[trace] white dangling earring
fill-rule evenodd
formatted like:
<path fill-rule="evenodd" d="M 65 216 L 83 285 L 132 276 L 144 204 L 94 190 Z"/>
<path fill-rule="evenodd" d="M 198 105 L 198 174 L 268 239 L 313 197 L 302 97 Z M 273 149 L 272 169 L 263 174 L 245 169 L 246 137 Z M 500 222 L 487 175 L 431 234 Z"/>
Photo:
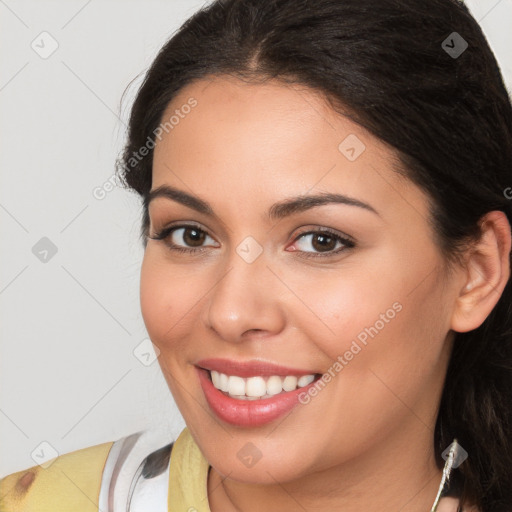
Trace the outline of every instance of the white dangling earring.
<path fill-rule="evenodd" d="M 433 504 L 430 512 L 436 512 L 442 492 L 446 482 L 449 481 L 450 474 L 452 469 L 459 445 L 455 438 L 452 443 L 451 448 L 447 457 L 443 471 L 443 474 L 436 498 Z"/>

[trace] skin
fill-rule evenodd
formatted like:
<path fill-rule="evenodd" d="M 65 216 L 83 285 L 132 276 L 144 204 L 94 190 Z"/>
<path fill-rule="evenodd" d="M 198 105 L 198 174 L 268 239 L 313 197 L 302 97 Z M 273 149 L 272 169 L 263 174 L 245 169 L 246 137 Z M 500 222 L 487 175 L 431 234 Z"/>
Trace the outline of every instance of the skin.
<path fill-rule="evenodd" d="M 193 437 L 210 464 L 208 491 L 211 512 L 321 510 L 430 511 L 442 476 L 434 461 L 433 431 L 455 330 L 463 332 L 479 326 L 495 305 L 509 277 L 510 226 L 501 212 L 487 214 L 482 241 L 471 249 L 464 263 L 449 273 L 428 222 L 428 196 L 397 171 L 395 152 L 355 123 L 333 111 L 316 91 L 272 81 L 264 84 L 248 84 L 231 77 L 221 76 L 187 85 L 174 99 L 164 115 L 165 120 L 192 96 L 199 104 L 157 143 L 154 154 L 152 190 L 167 184 L 209 202 L 216 216 L 209 216 L 165 197 L 150 202 L 150 237 L 168 225 L 194 223 L 209 235 L 197 243 L 179 229 L 165 241 L 148 239 L 141 272 L 141 309 L 148 333 L 160 352 L 159 363 L 171 391 Z M 236 427 L 223 422 L 209 409 L 193 365 L 202 358 L 221 357 L 238 360 L 260 359 L 317 373 L 325 373 L 361 333 L 397 302 L 403 307 L 307 405 L 298 405 L 288 416 L 256 428 Z M 371 205 L 379 214 L 351 205 L 333 204 L 319 206 L 276 221 L 264 216 L 271 205 L 287 198 L 326 192 L 345 194 Z M 312 234 L 299 237 L 313 228 L 330 229 L 353 238 L 356 245 L 333 254 L 343 243 L 322 246 Z M 355 134 L 367 147 L 355 161 L 349 161 L 337 147 L 350 134 Z M 264 252 L 251 264 L 240 257 L 235 248 L 249 235 L 260 244 Z M 261 451 L 261 458 L 251 469 L 242 464 L 236 453 L 249 441 Z M 166 244 L 170 244 L 199 249 L 195 254 L 175 252 Z M 453 510 L 453 500 L 444 500 L 442 510 Z"/>

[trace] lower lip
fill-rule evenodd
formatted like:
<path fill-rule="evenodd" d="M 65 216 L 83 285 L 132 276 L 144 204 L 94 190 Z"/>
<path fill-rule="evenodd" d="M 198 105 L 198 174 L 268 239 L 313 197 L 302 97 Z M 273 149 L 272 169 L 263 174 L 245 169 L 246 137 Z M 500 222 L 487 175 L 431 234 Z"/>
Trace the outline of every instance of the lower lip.
<path fill-rule="evenodd" d="M 254 427 L 266 424 L 286 414 L 299 404 L 298 395 L 306 391 L 317 382 L 316 380 L 308 385 L 289 392 L 283 392 L 270 398 L 254 400 L 245 400 L 235 399 L 226 395 L 221 391 L 214 387 L 209 375 L 209 371 L 196 367 L 201 385 L 207 402 L 214 413 L 222 420 L 230 424 L 243 427 Z"/>

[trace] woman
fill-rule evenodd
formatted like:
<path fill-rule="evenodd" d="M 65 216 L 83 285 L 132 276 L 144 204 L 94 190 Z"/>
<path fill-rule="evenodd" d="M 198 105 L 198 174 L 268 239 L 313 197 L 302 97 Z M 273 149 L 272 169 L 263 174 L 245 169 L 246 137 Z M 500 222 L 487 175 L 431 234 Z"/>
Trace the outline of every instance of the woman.
<path fill-rule="evenodd" d="M 190 18 L 162 49 L 148 72 L 135 101 L 119 171 L 126 185 L 140 195 L 143 203 L 142 235 L 145 251 L 141 272 L 141 309 L 149 335 L 159 351 L 159 364 L 187 425 L 175 443 L 150 448 L 146 432 L 60 457 L 48 469 L 32 468 L 2 480 L 3 510 L 93 510 L 248 511 L 301 510 L 462 511 L 499 512 L 512 510 L 512 329 L 510 267 L 511 258 L 512 110 L 496 61 L 479 27 L 464 5 L 454 0 L 274 0 L 222 0 L 209 5 Z"/>

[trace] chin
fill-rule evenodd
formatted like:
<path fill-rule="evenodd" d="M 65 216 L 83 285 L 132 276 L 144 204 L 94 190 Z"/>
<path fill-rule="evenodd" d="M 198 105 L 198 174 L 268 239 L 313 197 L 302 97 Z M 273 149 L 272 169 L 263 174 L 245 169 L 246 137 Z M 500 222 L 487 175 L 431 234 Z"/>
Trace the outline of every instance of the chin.
<path fill-rule="evenodd" d="M 307 475 L 307 473 L 290 462 L 282 458 L 269 460 L 263 457 L 251 467 L 246 467 L 236 459 L 236 462 L 230 462 L 226 460 L 212 461 L 209 464 L 214 467 L 219 474 L 230 479 L 241 483 L 257 485 L 275 485 L 277 481 L 282 484 L 299 479 Z"/>

